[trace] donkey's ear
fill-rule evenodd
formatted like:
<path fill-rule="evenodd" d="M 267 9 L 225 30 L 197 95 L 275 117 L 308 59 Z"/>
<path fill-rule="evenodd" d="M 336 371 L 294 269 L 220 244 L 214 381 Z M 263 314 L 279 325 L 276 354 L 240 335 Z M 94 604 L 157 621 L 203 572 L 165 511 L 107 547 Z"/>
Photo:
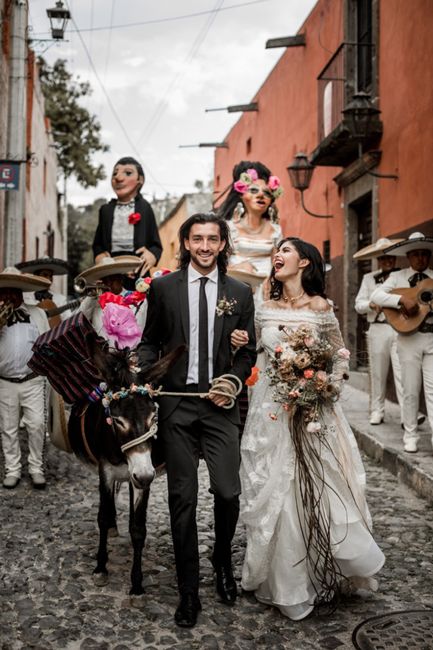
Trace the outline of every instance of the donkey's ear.
<path fill-rule="evenodd" d="M 175 364 L 178 359 L 183 355 L 187 348 L 187 345 L 181 345 L 163 357 L 150 368 L 145 374 L 145 382 L 150 383 L 159 381 L 166 373 L 171 366 Z"/>
<path fill-rule="evenodd" d="M 106 377 L 108 370 L 108 354 L 109 346 L 108 342 L 101 337 L 92 336 L 87 338 L 87 346 L 90 358 L 92 359 L 94 365 L 97 369 L 101 378 Z"/>

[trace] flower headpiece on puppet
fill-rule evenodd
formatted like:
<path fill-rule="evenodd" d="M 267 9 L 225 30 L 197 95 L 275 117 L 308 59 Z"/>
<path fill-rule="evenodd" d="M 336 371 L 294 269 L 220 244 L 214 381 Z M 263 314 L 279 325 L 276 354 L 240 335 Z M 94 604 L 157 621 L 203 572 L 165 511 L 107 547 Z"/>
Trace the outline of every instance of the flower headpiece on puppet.
<path fill-rule="evenodd" d="M 257 172 L 253 167 L 240 174 L 239 180 L 235 181 L 233 185 L 234 189 L 240 194 L 246 193 L 249 189 L 249 187 L 257 181 L 259 177 Z M 270 190 L 274 200 L 283 194 L 283 189 L 280 180 L 277 176 L 270 176 L 267 182 L 268 187 Z"/>
<path fill-rule="evenodd" d="M 116 302 L 108 302 L 103 309 L 102 320 L 103 326 L 106 333 L 110 339 L 120 349 L 127 348 L 133 348 L 141 341 L 141 331 L 137 323 L 136 318 L 133 312 L 128 306 L 120 304 Z"/>

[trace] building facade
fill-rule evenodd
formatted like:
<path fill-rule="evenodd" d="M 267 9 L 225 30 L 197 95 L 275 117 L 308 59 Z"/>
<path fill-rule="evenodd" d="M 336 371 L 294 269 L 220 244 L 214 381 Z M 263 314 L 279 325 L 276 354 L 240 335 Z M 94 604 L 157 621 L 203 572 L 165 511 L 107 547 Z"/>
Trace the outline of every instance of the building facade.
<path fill-rule="evenodd" d="M 283 234 L 298 236 L 314 243 L 332 266 L 327 279 L 329 295 L 335 302 L 346 343 L 352 352 L 352 365 L 357 367 L 365 364 L 364 323 L 352 308 L 362 274 L 371 269 L 367 264 L 355 263 L 351 258 L 355 251 L 380 237 L 404 237 L 416 230 L 433 237 L 433 195 L 429 159 L 433 150 L 433 70 L 433 42 L 430 37 L 433 21 L 432 0 L 319 0 L 300 29 L 293 47 L 288 47 L 252 100 L 258 104 L 258 112 L 245 112 L 224 139 L 228 147 L 217 149 L 215 155 L 215 190 L 220 192 L 230 183 L 233 166 L 241 160 L 260 160 L 281 178 L 286 193 L 278 202 Z M 298 152 L 305 152 L 315 169 L 310 185 L 303 195 L 306 208 L 320 215 L 334 215 L 326 219 L 314 218 L 303 210 L 300 192 L 292 188 L 287 171 Z M 363 124 L 358 110 L 355 116 L 364 131 L 355 135 L 348 114 L 342 112 L 358 96 L 365 99 L 363 92 L 370 97 L 371 116 Z M 373 175 L 377 173 L 387 176 L 383 179 Z"/>
<path fill-rule="evenodd" d="M 57 182 L 58 167 L 54 143 L 50 130 L 50 124 L 45 114 L 44 100 L 39 79 L 36 56 L 26 41 L 23 53 L 16 56 L 16 44 L 20 39 L 20 29 L 26 31 L 27 19 L 27 7 L 7 0 L 0 0 L 1 17 L 0 36 L 0 82 L 2 91 L 0 95 L 0 161 L 26 160 L 20 164 L 20 190 L 0 190 L 0 267 L 47 255 L 62 258 L 66 257 L 66 234 L 65 211 L 61 208 Z M 24 150 L 21 154 L 14 140 L 14 134 L 21 135 L 12 95 L 20 83 L 20 78 L 24 79 L 19 90 L 21 100 L 19 118 L 24 126 Z M 15 208 L 17 192 L 22 192 L 22 208 L 18 212 Z M 55 290 L 63 290 L 64 278 L 56 278 Z M 15 12 L 26 12 L 18 22 Z"/>

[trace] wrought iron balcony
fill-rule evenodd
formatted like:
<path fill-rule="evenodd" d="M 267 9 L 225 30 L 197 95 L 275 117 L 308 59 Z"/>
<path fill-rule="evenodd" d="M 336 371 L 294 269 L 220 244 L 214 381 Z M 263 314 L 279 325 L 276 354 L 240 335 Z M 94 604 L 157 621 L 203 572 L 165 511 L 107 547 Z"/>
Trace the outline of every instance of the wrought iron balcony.
<path fill-rule="evenodd" d="M 356 89 L 356 63 L 358 59 L 358 50 L 361 44 L 342 42 L 318 77 L 318 131 L 319 143 L 309 158 L 314 165 L 323 166 L 346 166 L 358 157 L 358 141 L 352 137 L 342 111 L 352 99 Z M 377 144 L 382 134 L 382 123 L 378 118 L 371 122 L 370 130 L 362 144 L 366 147 Z"/>

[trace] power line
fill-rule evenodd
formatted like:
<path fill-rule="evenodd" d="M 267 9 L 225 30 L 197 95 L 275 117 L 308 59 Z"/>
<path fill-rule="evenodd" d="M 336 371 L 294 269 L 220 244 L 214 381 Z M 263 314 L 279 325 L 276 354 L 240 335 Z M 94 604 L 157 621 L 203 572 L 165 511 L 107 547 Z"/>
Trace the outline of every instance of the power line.
<path fill-rule="evenodd" d="M 173 89 L 178 81 L 184 73 L 186 65 L 194 58 L 207 35 L 217 15 L 222 9 L 223 0 L 217 0 L 213 10 L 211 12 L 207 12 L 208 16 L 207 20 L 198 33 L 186 57 L 183 62 L 182 66 L 176 73 L 169 83 L 161 99 L 146 125 L 143 131 L 137 140 L 138 146 L 144 138 L 149 138 L 155 129 L 167 107 L 166 99 Z"/>
<path fill-rule="evenodd" d="M 215 13 L 221 11 L 225 11 L 248 6 L 265 2 L 269 2 L 272 0 L 250 0 L 246 2 L 232 5 L 219 9 L 215 9 L 193 13 L 174 16 L 165 18 L 153 19 L 131 23 L 99 27 L 83 28 L 79 30 L 75 23 L 75 30 L 68 30 L 69 33 L 80 32 L 82 33 L 92 31 L 104 31 L 114 29 L 123 29 L 133 27 L 171 22 L 193 18 Z M 46 34 L 38 34 L 38 36 L 42 36 Z"/>
<path fill-rule="evenodd" d="M 130 138 L 116 110 L 106 89 L 99 76 L 88 49 L 84 40 L 77 26 L 73 17 L 71 19 L 76 28 L 77 33 L 87 57 L 91 68 L 98 82 L 110 108 L 114 117 L 131 149 L 139 160 L 141 157 L 134 144 Z M 143 165 L 147 173 L 162 190 L 167 193 L 167 189 L 159 182 L 151 172 L 147 165 Z"/>

